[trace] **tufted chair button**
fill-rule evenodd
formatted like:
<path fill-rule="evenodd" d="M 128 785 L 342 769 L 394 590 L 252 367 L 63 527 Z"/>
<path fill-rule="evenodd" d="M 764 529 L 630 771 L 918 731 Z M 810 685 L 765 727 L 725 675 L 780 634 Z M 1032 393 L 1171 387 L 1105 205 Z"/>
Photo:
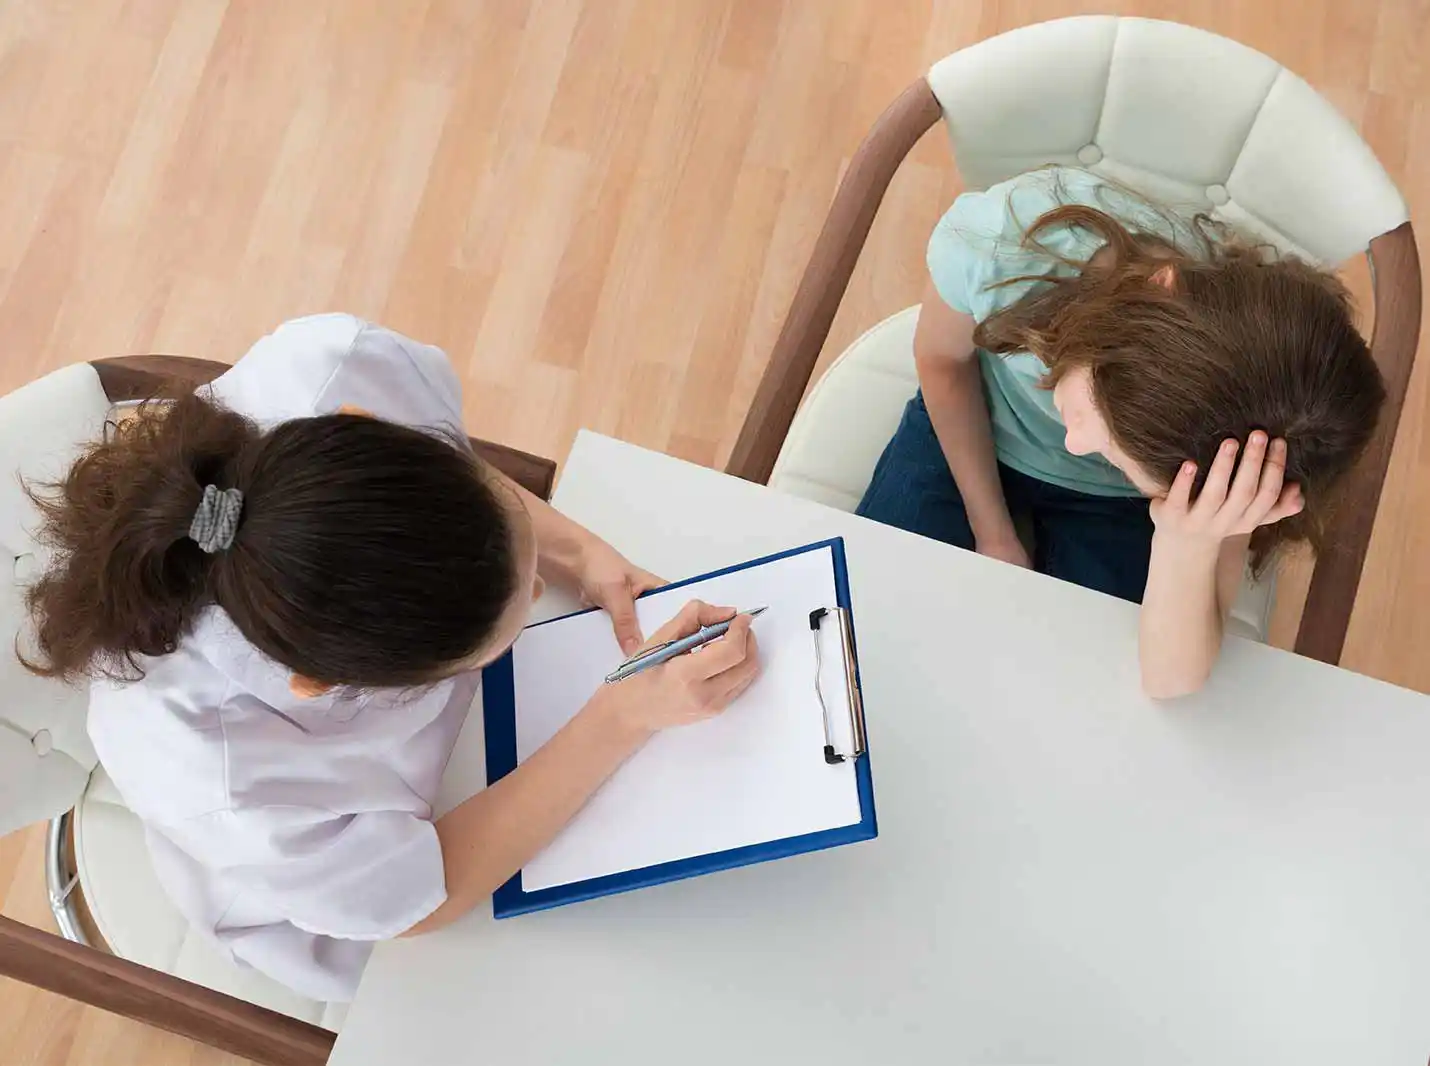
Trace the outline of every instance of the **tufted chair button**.
<path fill-rule="evenodd" d="M 53 749 L 53 742 L 49 730 L 41 729 L 32 736 L 31 740 L 32 746 L 39 757 L 46 757 Z"/>
<path fill-rule="evenodd" d="M 1104 157 L 1102 150 L 1095 144 L 1088 144 L 1077 151 L 1077 160 L 1084 165 L 1090 166 L 1099 163 Z"/>
<path fill-rule="evenodd" d="M 1219 184 L 1215 184 L 1210 186 L 1205 190 L 1205 194 L 1210 203 L 1216 206 L 1222 206 L 1229 202 L 1230 198 L 1228 192 L 1224 186 Z"/>
<path fill-rule="evenodd" d="M 25 553 L 15 557 L 13 564 L 13 578 L 16 583 L 22 583 L 27 582 L 38 576 L 40 568 L 38 559 L 31 553 Z"/>

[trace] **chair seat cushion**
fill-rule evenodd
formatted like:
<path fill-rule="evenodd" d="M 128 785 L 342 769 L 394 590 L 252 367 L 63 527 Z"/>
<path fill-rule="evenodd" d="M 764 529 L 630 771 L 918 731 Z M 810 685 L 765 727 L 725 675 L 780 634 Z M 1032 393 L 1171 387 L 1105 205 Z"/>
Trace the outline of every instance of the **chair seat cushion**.
<path fill-rule="evenodd" d="M 769 481 L 769 487 L 851 512 L 855 510 L 869 483 L 878 460 L 897 427 L 905 404 L 919 388 L 912 352 L 919 310 L 917 306 L 905 309 L 869 329 L 841 354 L 811 391 L 792 424 Z"/>
<path fill-rule="evenodd" d="M 904 406 L 919 388 L 913 354 L 913 339 L 918 319 L 918 306 L 902 310 L 869 329 L 838 357 L 812 389 L 791 426 L 769 482 L 771 488 L 850 512 L 857 508 L 882 453 L 897 428 Z M 1228 633 L 1259 641 L 1266 641 L 1274 587 L 1270 574 L 1261 582 L 1245 582 L 1227 625 Z"/>
<path fill-rule="evenodd" d="M 101 766 L 93 773 L 89 787 L 75 812 L 75 856 L 81 889 L 94 923 L 110 948 L 122 957 L 295 1018 L 336 1030 L 347 1005 L 330 1005 L 302 997 L 253 970 L 234 964 L 215 944 L 190 926 L 169 900 L 150 864 L 142 821 L 127 808 Z"/>

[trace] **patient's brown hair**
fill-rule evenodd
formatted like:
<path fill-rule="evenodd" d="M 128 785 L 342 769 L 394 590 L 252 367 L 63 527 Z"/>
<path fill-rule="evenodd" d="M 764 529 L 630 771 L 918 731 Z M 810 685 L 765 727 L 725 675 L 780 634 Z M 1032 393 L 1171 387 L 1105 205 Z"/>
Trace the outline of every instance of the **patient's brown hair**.
<path fill-rule="evenodd" d="M 44 521 L 40 537 L 54 550 L 54 563 L 27 592 L 36 645 L 21 656 L 34 673 L 70 680 L 88 676 L 133 677 L 143 672 L 142 658 L 173 653 L 203 608 L 221 607 L 257 650 L 303 677 L 324 685 L 401 686 L 429 681 L 464 661 L 491 635 L 516 589 L 517 573 L 508 509 L 464 442 L 360 415 L 341 414 L 295 419 L 268 430 L 197 395 L 145 406 L 83 452 L 59 484 L 29 487 Z M 207 555 L 188 533 L 207 484 L 244 493 L 239 523 L 230 548 Z"/>
<path fill-rule="evenodd" d="M 1076 227 L 1104 240 L 1106 249 L 1084 264 L 1048 254 L 1077 272 L 1040 278 L 1047 283 L 980 323 L 974 335 L 977 345 L 993 353 L 1033 352 L 1049 367 L 1048 387 L 1074 366 L 1090 368 L 1094 399 L 1118 445 L 1150 475 L 1168 486 L 1184 460 L 1198 463 L 1198 490 L 1222 440 L 1232 437 L 1244 443 L 1255 428 L 1287 441 L 1287 481 L 1300 484 L 1306 505 L 1300 514 L 1257 531 L 1252 540 L 1254 566 L 1262 566 L 1273 548 L 1304 539 L 1319 549 L 1334 494 L 1372 436 L 1386 393 L 1365 339 L 1355 327 L 1348 292 L 1334 276 L 1294 258 L 1267 258 L 1264 250 L 1228 237 L 1208 220 L 1199 219 L 1183 248 L 1159 236 L 1134 231 L 1107 213 L 1089 206 L 1063 205 L 1039 217 L 1025 232 L 1024 246 L 1045 251 L 1038 235 L 1059 227 Z"/>

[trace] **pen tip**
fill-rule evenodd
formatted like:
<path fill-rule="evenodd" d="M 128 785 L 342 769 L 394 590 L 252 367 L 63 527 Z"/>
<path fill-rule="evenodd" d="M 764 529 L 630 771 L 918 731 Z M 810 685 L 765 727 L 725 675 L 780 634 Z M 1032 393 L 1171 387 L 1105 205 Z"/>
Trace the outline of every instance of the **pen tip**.
<path fill-rule="evenodd" d="M 766 606 L 761 606 L 745 612 L 748 616 L 753 617 L 757 616 L 765 612 L 769 608 Z"/>

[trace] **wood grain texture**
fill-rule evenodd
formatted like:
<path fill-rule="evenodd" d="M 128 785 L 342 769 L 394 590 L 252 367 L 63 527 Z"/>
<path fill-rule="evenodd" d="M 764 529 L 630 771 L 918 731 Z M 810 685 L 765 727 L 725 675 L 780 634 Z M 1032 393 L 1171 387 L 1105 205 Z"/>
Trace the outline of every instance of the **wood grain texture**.
<path fill-rule="evenodd" d="M 155 351 L 230 362 L 286 316 L 347 309 L 446 348 L 464 377 L 468 429 L 488 439 L 559 460 L 582 425 L 715 467 L 726 465 L 845 168 L 874 119 L 936 58 L 1026 22 L 1097 11 L 1177 19 L 1246 41 L 1304 76 L 1357 123 L 1422 218 L 1430 199 L 1430 20 L 1422 0 L 822 0 L 302 0 L 13 0 L 0 7 L 0 322 L 0 391 L 69 362 Z M 1430 477 L 1430 381 L 1424 359 L 1411 378 L 1343 655 L 1344 665 L 1430 692 Z M 927 234 L 958 189 L 945 138 L 929 133 L 893 177 L 819 358 L 817 371 L 869 325 L 919 298 Z M 0 1035 L 6 1063 L 236 1066 L 234 1058 L 13 983 L 0 983 Z M 6 914 L 41 924 L 46 918 L 34 832 L 0 840 L 0 889 Z M 1288 646 L 1298 622 L 1290 595 L 1276 631 Z M 1364 304 L 1370 285 L 1350 279 Z"/>
<path fill-rule="evenodd" d="M 62 938 L 6 917 L 0 917 L 0 975 L 121 1015 L 176 1034 L 201 1040 L 204 1044 L 274 1066 L 320 1066 L 328 1060 L 335 1034 L 320 1028 Z"/>

